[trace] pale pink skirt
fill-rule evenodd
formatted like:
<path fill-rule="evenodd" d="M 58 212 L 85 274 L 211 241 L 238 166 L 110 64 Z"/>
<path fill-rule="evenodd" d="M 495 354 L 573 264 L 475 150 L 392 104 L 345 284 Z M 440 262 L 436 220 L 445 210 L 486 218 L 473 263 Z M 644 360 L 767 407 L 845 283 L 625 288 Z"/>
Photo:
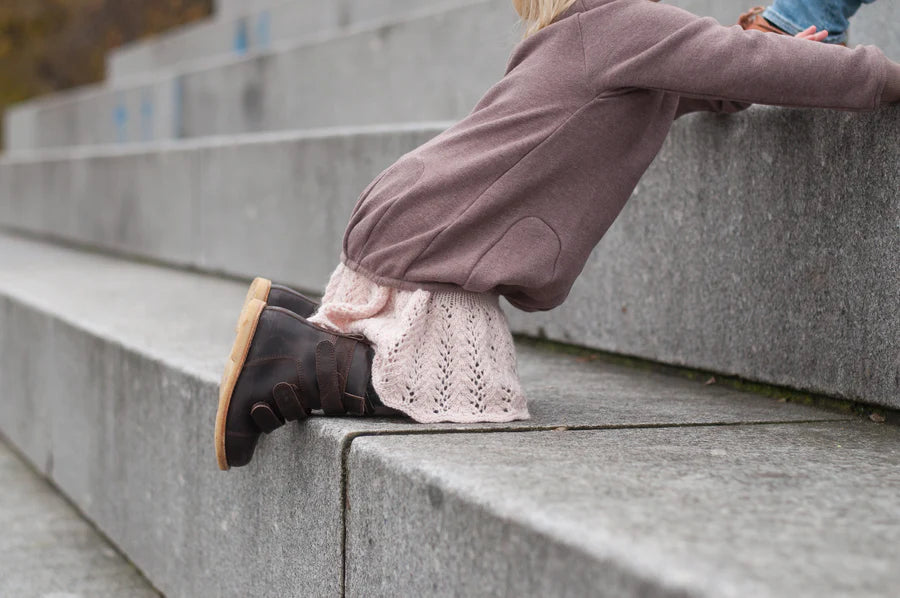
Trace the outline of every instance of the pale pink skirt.
<path fill-rule="evenodd" d="M 500 308 L 497 295 L 454 291 L 403 290 L 380 285 L 340 263 L 331 276 L 320 308 L 309 321 L 340 332 L 362 334 L 373 344 L 375 355 L 372 368 L 372 383 L 382 402 L 387 406 L 400 410 L 418 422 L 503 422 L 530 418 L 516 370 L 515 348 L 506 318 Z"/>

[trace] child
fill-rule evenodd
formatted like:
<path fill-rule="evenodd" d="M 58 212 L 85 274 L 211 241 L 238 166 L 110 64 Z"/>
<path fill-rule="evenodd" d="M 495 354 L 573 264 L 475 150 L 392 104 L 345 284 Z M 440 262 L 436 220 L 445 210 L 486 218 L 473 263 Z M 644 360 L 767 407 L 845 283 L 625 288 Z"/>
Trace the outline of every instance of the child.
<path fill-rule="evenodd" d="M 528 418 L 527 404 L 516 374 L 514 343 L 498 301 L 501 294 L 523 311 L 550 310 L 563 302 L 595 245 L 613 222 L 661 146 L 675 117 L 694 111 L 734 112 L 754 103 L 866 111 L 900 99 L 900 68 L 874 47 L 847 48 L 718 25 L 716 21 L 647 0 L 514 0 L 515 7 L 527 24 L 527 38 L 514 49 L 504 77 L 480 100 L 470 115 L 382 172 L 361 194 L 344 237 L 341 263 L 330 278 L 321 307 L 308 319 L 316 305 L 287 289 L 256 280 L 242 311 L 237 338 L 222 383 L 216 431 L 217 454 L 221 468 L 249 463 L 258 436 L 320 408 L 327 414 L 404 414 L 419 422 L 497 422 Z"/>
<path fill-rule="evenodd" d="M 741 15 L 738 23 L 745 29 L 750 28 L 773 33 L 796 35 L 809 26 L 816 26 L 822 34 L 816 41 L 823 41 L 827 43 L 847 45 L 849 20 L 856 12 L 862 3 L 873 3 L 876 0 L 775 0 L 770 7 L 756 7 Z"/>

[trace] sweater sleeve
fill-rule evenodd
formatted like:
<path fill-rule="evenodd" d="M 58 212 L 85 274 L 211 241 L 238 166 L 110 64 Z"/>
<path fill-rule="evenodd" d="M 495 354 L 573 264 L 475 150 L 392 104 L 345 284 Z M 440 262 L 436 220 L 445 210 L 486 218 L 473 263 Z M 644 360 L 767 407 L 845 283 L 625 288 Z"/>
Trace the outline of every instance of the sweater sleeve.
<path fill-rule="evenodd" d="M 715 100 L 685 96 L 680 96 L 677 108 L 675 118 L 679 117 L 692 112 L 704 111 L 727 114 L 735 113 L 744 110 L 753 104 L 736 102 L 727 100 Z"/>
<path fill-rule="evenodd" d="M 862 110 L 875 109 L 881 102 L 891 61 L 875 46 L 860 46 L 855 49 L 744 29 L 737 25 L 726 27 L 709 17 L 699 17 L 679 8 L 643 0 L 614 0 L 580 14 L 586 73 L 597 94 L 618 93 L 625 88 L 655 89 L 693 98 L 786 106 Z"/>
<path fill-rule="evenodd" d="M 890 61 L 888 67 L 888 75 L 884 91 L 882 97 L 882 103 L 887 104 L 900 102 L 900 64 Z"/>

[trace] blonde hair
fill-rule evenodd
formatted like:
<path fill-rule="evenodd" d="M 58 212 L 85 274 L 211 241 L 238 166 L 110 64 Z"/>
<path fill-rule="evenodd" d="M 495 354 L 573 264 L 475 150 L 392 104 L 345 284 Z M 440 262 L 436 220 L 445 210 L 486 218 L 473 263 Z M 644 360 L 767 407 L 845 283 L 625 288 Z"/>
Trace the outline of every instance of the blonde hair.
<path fill-rule="evenodd" d="M 513 5 L 520 16 L 525 26 L 524 38 L 532 35 L 550 24 L 563 12 L 575 3 L 578 0 L 513 0 Z"/>

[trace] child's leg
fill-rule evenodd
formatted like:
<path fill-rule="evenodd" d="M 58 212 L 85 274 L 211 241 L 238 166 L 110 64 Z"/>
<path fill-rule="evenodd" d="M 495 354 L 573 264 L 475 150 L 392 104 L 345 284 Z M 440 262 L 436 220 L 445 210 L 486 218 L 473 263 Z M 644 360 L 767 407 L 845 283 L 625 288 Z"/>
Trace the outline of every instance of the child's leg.
<path fill-rule="evenodd" d="M 291 289 L 258 279 L 252 284 L 242 310 L 235 340 L 221 384 L 215 436 L 217 458 L 221 469 L 245 465 L 251 460 L 260 433 L 269 433 L 294 420 L 303 419 L 319 409 L 326 415 L 407 415 L 420 422 L 501 422 L 530 417 L 516 372 L 514 343 L 496 296 L 458 291 L 435 293 L 422 290 L 406 291 L 381 286 L 340 265 L 330 280 L 321 306 Z"/>
<path fill-rule="evenodd" d="M 316 326 L 306 319 L 318 306 L 314 301 L 289 288 L 258 277 L 250 287 L 237 325 L 236 336 L 221 382 L 215 433 L 216 456 L 221 469 L 245 465 L 251 460 L 260 434 L 273 432 L 287 422 L 307 418 L 313 410 L 322 410 L 328 415 L 397 415 L 397 411 L 384 407 L 373 390 L 371 380 L 372 348 L 362 337 L 342 334 Z"/>
<path fill-rule="evenodd" d="M 514 342 L 496 295 L 453 290 L 434 292 L 422 289 L 404 290 L 382 286 L 341 265 L 331 277 L 320 308 L 309 322 L 346 334 L 360 334 L 373 345 L 372 383 L 375 393 L 384 406 L 398 410 L 419 422 L 505 422 L 529 417 L 525 398 L 517 375 Z"/>
<path fill-rule="evenodd" d="M 830 35 L 823 41 L 827 43 L 840 44 L 847 44 L 849 20 L 857 11 L 862 3 L 871 3 L 876 0 L 774 0 L 773 4 L 763 11 L 762 16 L 768 22 L 790 35 L 795 35 L 811 25 L 815 25 L 818 30 L 827 30 Z"/>

